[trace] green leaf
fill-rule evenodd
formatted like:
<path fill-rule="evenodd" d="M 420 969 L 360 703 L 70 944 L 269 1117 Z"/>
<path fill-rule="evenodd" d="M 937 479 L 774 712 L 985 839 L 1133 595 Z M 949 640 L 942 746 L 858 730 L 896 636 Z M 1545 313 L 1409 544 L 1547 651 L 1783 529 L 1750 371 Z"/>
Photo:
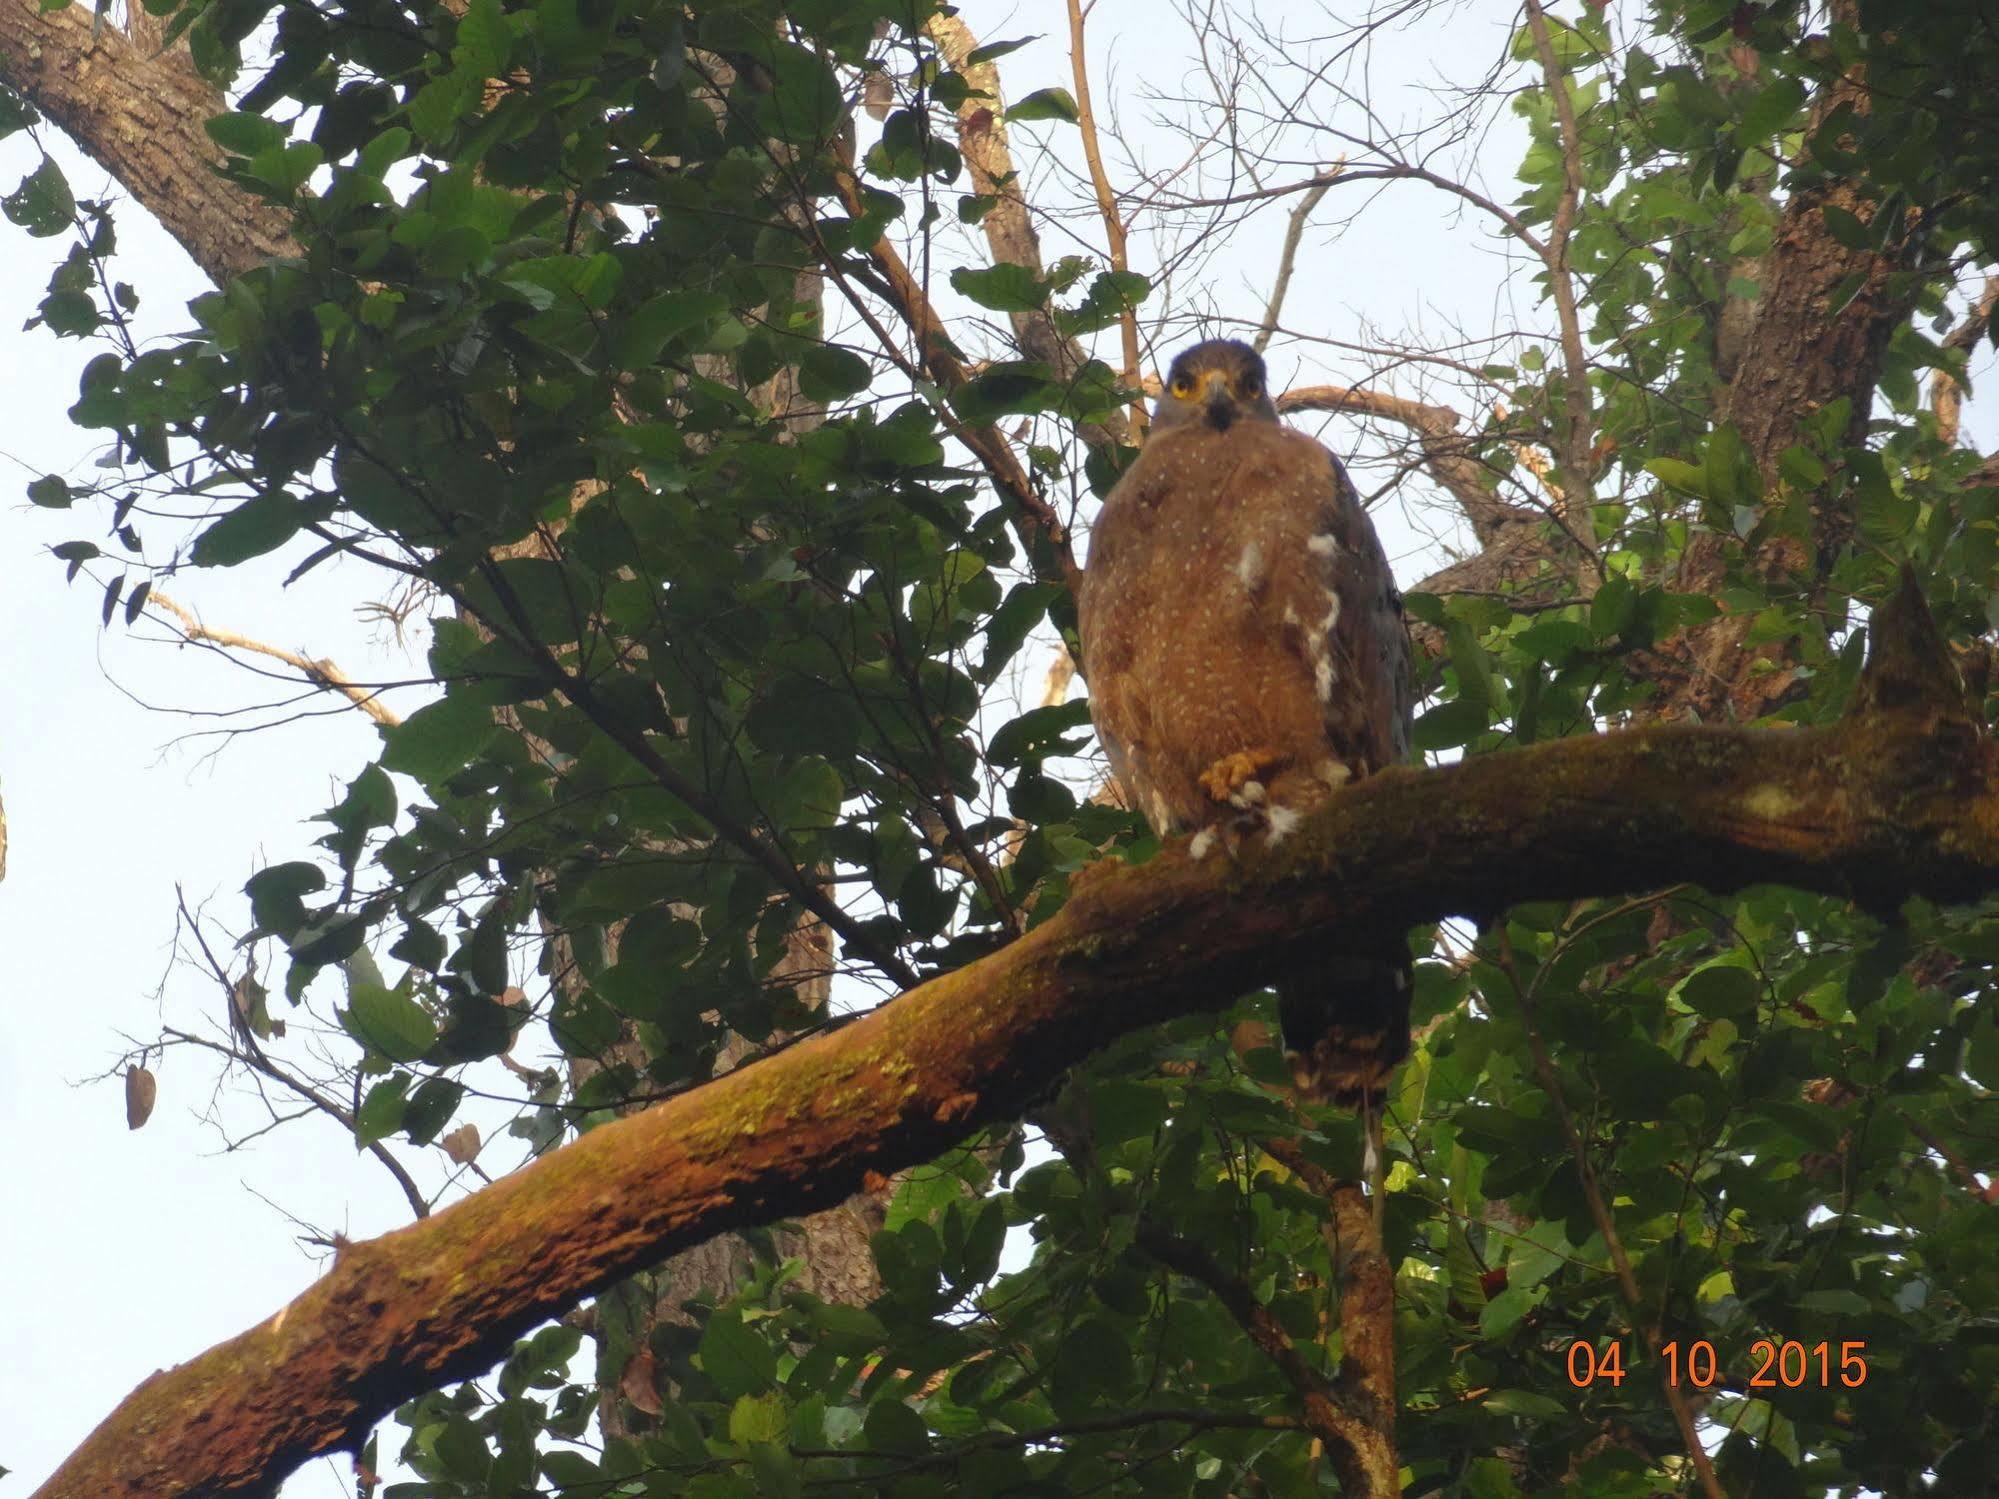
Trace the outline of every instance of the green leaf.
<path fill-rule="evenodd" d="M 204 124 L 210 138 L 232 155 L 249 158 L 280 147 L 287 141 L 288 133 L 286 126 L 257 114 L 233 111 L 211 117 Z"/>
<path fill-rule="evenodd" d="M 712 1315 L 700 1341 L 698 1358 L 703 1371 L 726 1400 L 763 1394 L 775 1387 L 777 1367 L 775 1353 L 764 1339 L 746 1327 L 739 1312 L 725 1306 Z"/>
<path fill-rule="evenodd" d="M 258 931 L 287 938 L 307 921 L 308 915 L 303 898 L 324 888 L 326 883 L 325 873 L 318 865 L 304 862 L 292 862 L 268 867 L 251 876 L 244 886 Z"/>
<path fill-rule="evenodd" d="M 1047 301 L 1048 289 L 1027 266 L 1010 263 L 1002 263 L 983 269 L 954 269 L 950 274 L 951 284 L 956 290 L 982 307 L 1001 312 L 1022 312 L 1036 310 Z"/>
<path fill-rule="evenodd" d="M 809 400 L 832 401 L 856 395 L 867 389 L 873 378 L 873 370 L 868 360 L 848 349 L 823 344 L 810 347 L 800 359 L 800 390 Z"/>
<path fill-rule="evenodd" d="M 66 232 L 72 228 L 76 211 L 75 201 L 63 173 L 52 159 L 45 158 L 0 205 L 9 221 L 26 229 L 32 237 L 45 238 Z"/>
<path fill-rule="evenodd" d="M 930 1443 L 928 1430 L 921 1416 L 893 1394 L 882 1394 L 870 1404 L 863 1426 L 869 1447 L 878 1452 L 906 1455 L 919 1455 L 928 1451 Z"/>
<path fill-rule="evenodd" d="M 1836 242 L 1849 250 L 1863 251 L 1873 248 L 1876 236 L 1869 225 L 1851 211 L 1832 204 L 1825 204 L 1820 208 L 1828 232 Z"/>
<path fill-rule="evenodd" d="M 24 98 L 4 85 L 0 83 L 0 141 L 39 122 L 40 116 Z"/>
<path fill-rule="evenodd" d="M 1711 433 L 1704 453 L 1702 493 L 1717 504 L 1733 508 L 1760 498 L 1760 486 L 1756 483 L 1752 464 L 1737 429 L 1731 424 L 1722 424 Z"/>
<path fill-rule="evenodd" d="M 1077 123 L 1080 117 L 1079 109 L 1072 95 L 1065 89 L 1057 87 L 1035 91 L 1019 101 L 1006 111 L 1006 119 L 1011 123 L 1024 123 L 1057 120 L 1072 124 Z"/>
<path fill-rule="evenodd" d="M 1645 470 L 1675 489 L 1701 497 L 1707 496 L 1704 466 L 1670 458 L 1653 458 L 1644 463 Z"/>
<path fill-rule="evenodd" d="M 1004 362 L 994 364 L 959 388 L 951 397 L 953 406 L 966 421 L 989 424 L 1003 416 L 1034 414 L 1059 404 L 1064 393 L 1062 385 L 1052 378 L 1047 365 L 1033 362 Z"/>
<path fill-rule="evenodd" d="M 1679 987 L 1678 996 L 1688 1007 L 1709 1018 L 1737 1018 L 1753 1014 L 1763 999 L 1763 987 L 1753 974 L 1739 966 L 1715 964 L 1696 971 Z"/>
<path fill-rule="evenodd" d="M 789 1431 L 789 1415 L 781 1395 L 773 1392 L 760 1395 L 743 1395 L 737 1398 L 730 1410 L 727 1429 L 730 1441 L 743 1445 L 759 1442 L 774 1443 L 784 1441 Z"/>
<path fill-rule="evenodd" d="M 375 1083 L 368 1091 L 354 1117 L 354 1133 L 357 1146 L 364 1147 L 393 1135 L 401 1129 L 407 1105 L 406 1092 L 412 1080 L 410 1073 L 398 1071 Z"/>
<path fill-rule="evenodd" d="M 293 538 L 308 514 L 296 498 L 284 490 L 272 490 L 251 499 L 215 523 L 194 540 L 190 556 L 194 565 L 208 567 L 233 566 L 254 557 L 268 553 Z"/>
<path fill-rule="evenodd" d="M 1916 502 L 1898 494 L 1879 453 L 1864 450 L 1850 456 L 1855 485 L 1854 509 L 1859 532 L 1864 539 L 1879 547 L 1898 550 L 1909 541 L 1916 514 Z"/>
<path fill-rule="evenodd" d="M 676 291 L 654 296 L 620 319 L 612 331 L 612 349 L 615 361 L 622 369 L 638 369 L 653 364 L 668 343 L 691 331 L 704 328 L 729 313 L 729 299 L 717 293 Z"/>
<path fill-rule="evenodd" d="M 477 73 L 454 72 L 425 84 L 410 103 L 408 114 L 410 124 L 420 138 L 433 145 L 442 143 L 456 125 L 459 118 L 473 106 L 479 95 L 481 79 Z"/>
<path fill-rule="evenodd" d="M 1459 698 L 1438 705 L 1424 712 L 1416 721 L 1412 738 L 1413 747 L 1422 752 L 1433 752 L 1467 745 L 1487 729 L 1489 721 L 1485 705 L 1473 699 Z"/>
<path fill-rule="evenodd" d="M 468 698 L 448 696 L 441 701 L 424 706 L 399 725 L 383 729 L 386 745 L 380 762 L 385 769 L 407 774 L 427 784 L 437 782 L 472 761 L 494 730 L 490 707 Z"/>
<path fill-rule="evenodd" d="M 66 509 L 72 504 L 75 496 L 66 480 L 57 475 L 51 474 L 30 482 L 27 488 L 27 496 L 31 503 L 41 507 L 55 509 Z"/>
<path fill-rule="evenodd" d="M 453 1117 L 466 1092 L 462 1084 L 444 1077 L 430 1077 L 420 1085 L 403 1114 L 402 1125 L 413 1145 L 428 1145 L 436 1138 Z"/>
<path fill-rule="evenodd" d="M 1497 1414 L 1527 1420 L 1555 1420 L 1567 1415 L 1569 1408 L 1557 1399 L 1531 1391 L 1516 1389 L 1503 1389 L 1492 1392 L 1482 1402 L 1485 1408 Z"/>
<path fill-rule="evenodd" d="M 498 0 L 469 0 L 458 27 L 453 55 L 458 68 L 485 78 L 503 71 L 512 45 L 511 24 Z"/>
<path fill-rule="evenodd" d="M 1007 723 L 994 734 L 988 749 L 988 762 L 998 766 L 1018 766 L 1031 760 L 1037 762 L 1050 755 L 1074 754 L 1082 747 L 1082 740 L 1065 737 L 1091 722 L 1087 699 L 1032 709 Z"/>
<path fill-rule="evenodd" d="M 351 987 L 349 1007 L 341 1013 L 344 1027 L 359 1040 L 392 1061 L 408 1063 L 419 1061 L 437 1040 L 437 1024 L 426 1009 L 407 994 L 378 984 L 356 984 Z"/>
<path fill-rule="evenodd" d="M 966 57 L 964 65 L 967 69 L 997 60 L 1040 39 L 1040 33 L 1032 36 L 1010 39 L 983 45 L 972 50 Z"/>

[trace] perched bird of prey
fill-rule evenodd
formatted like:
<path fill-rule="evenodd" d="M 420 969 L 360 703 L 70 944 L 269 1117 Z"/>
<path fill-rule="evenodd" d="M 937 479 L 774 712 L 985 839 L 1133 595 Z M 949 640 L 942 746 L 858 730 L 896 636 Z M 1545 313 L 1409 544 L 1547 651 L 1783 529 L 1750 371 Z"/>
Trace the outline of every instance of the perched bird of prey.
<path fill-rule="evenodd" d="M 1409 651 L 1400 598 L 1376 533 L 1341 465 L 1321 442 L 1280 424 L 1260 355 L 1240 341 L 1214 340 L 1194 345 L 1174 360 L 1145 447 L 1106 500 L 1094 530 L 1077 604 L 1092 716 L 1117 780 L 1160 836 L 1194 833 L 1197 854 L 1250 823 L 1280 841 L 1306 810 L 1346 783 L 1402 761 L 1408 752 L 1412 710 Z M 1277 985 L 1283 1039 L 1301 1093 L 1351 1104 L 1377 1099 L 1391 1069 L 1407 1053 L 1411 969 L 1405 940 L 1398 932 L 1376 955 L 1327 955 Z"/>

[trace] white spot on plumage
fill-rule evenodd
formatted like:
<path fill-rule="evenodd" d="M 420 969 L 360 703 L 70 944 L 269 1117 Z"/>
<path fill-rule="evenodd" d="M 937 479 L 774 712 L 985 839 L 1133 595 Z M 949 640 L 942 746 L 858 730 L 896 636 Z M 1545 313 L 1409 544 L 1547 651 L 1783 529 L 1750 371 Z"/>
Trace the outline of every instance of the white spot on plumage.
<path fill-rule="evenodd" d="M 1253 540 L 1244 547 L 1235 569 L 1236 577 L 1244 589 L 1254 591 L 1261 583 L 1263 566 L 1261 545 Z"/>
<path fill-rule="evenodd" d="M 1325 653 L 1317 652 L 1314 669 L 1315 689 L 1318 699 L 1323 703 L 1330 701 L 1334 682 L 1334 674 L 1331 661 Z"/>
<path fill-rule="evenodd" d="M 1213 848 L 1216 838 L 1215 828 L 1210 827 L 1202 829 L 1194 835 L 1189 845 L 1189 856 L 1197 861 L 1204 859 Z"/>
<path fill-rule="evenodd" d="M 1319 532 L 1310 537 L 1306 543 L 1308 551 L 1323 558 L 1328 558 L 1339 552 L 1339 543 L 1334 536 L 1326 532 Z"/>
<path fill-rule="evenodd" d="M 1297 829 L 1301 819 L 1295 810 L 1284 807 L 1272 807 L 1267 811 L 1268 841 L 1271 846 L 1276 846 Z"/>
<path fill-rule="evenodd" d="M 1342 786 L 1353 777 L 1350 765 L 1338 760 L 1329 758 L 1321 762 L 1318 768 L 1319 778 L 1330 787 L 1336 789 Z"/>

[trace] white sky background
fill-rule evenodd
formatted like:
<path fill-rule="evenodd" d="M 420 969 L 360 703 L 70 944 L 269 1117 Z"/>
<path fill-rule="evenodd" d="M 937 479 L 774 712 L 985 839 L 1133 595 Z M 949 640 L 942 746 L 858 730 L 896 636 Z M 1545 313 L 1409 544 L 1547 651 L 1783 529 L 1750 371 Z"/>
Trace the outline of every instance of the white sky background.
<path fill-rule="evenodd" d="M 312 818 L 372 756 L 377 736 L 365 718 L 307 698 L 285 725 L 223 739 L 216 731 L 291 714 L 228 715 L 293 692 L 151 625 L 98 627 L 103 562 L 72 586 L 46 548 L 101 526 L 101 510 L 43 513 L 21 498 L 26 481 L 46 471 L 93 477 L 94 438 L 67 423 L 81 366 L 102 347 L 13 332 L 31 315 L 67 239 L 34 240 L 9 224 L 0 233 L 0 559 L 0 777 L 9 823 L 8 879 L 0 887 L 0 1339 L 2 1499 L 30 1493 L 139 1380 L 267 1317 L 316 1278 L 324 1251 L 301 1243 L 299 1223 L 361 1239 L 410 1221 L 408 1206 L 384 1172 L 323 1117 L 290 1124 L 234 1152 L 200 1115 L 215 1101 L 215 1060 L 182 1050 L 160 1065 L 159 1107 L 146 1129 L 128 1134 L 116 1082 L 84 1083 L 165 1023 L 212 1033 L 221 997 L 202 973 L 169 966 L 177 884 L 233 931 L 248 925 L 241 883 L 259 865 L 311 857 Z M 1546 328 L 1533 287 L 1497 253 L 1487 224 L 1422 186 L 1335 189 L 1305 239 L 1284 320 L 1292 328 L 1365 343 L 1367 330 Z M 423 630 L 406 652 L 355 611 L 380 596 L 382 573 L 328 564 L 285 591 L 276 586 L 303 548 L 244 567 L 184 573 L 161 586 L 216 625 L 334 660 L 358 680 L 420 675 Z M 1189 93 L 1190 32 L 1156 0 L 1100 0 L 1089 24 L 1095 98 L 1153 166 L 1178 161 L 1185 144 L 1151 124 L 1146 88 Z M 1514 9 L 1500 0 L 1470 0 L 1443 25 L 1382 37 L 1374 55 L 1371 95 L 1392 126 L 1439 110 L 1410 84 L 1476 78 L 1504 54 Z M 140 208 L 120 202 L 118 275 L 140 289 L 140 329 L 157 337 L 189 326 L 183 304 L 207 284 Z M 999 7 L 970 0 L 963 14 L 982 41 L 1044 33 L 1000 65 L 1010 98 L 1070 81 L 1062 0 Z M 1181 295 L 1251 320 L 1261 312 L 1290 200 L 1281 200 L 1227 243 Z M 1360 382 L 1366 368 L 1327 349 L 1272 347 L 1273 385 Z M 1375 512 L 1401 578 L 1414 582 L 1439 559 L 1433 543 L 1391 501 Z M 1506 202 L 1525 135 L 1503 110 L 1473 169 L 1490 196 Z M 1017 126 L 1014 149 L 1030 181 L 1047 178 L 1032 143 L 1046 140 L 1074 159 L 1073 130 Z M 290 1496 L 350 1494 L 347 1465 L 314 1464 L 285 1486 Z M 79 196 L 109 196 L 106 177 L 43 128 Z M 35 164 L 35 149 L 19 136 L 0 145 L 0 192 Z M 264 1122 L 255 1100 L 233 1084 L 219 1111 L 241 1133 Z M 398 1153 L 426 1185 L 442 1178 L 443 1156 L 402 1146 Z M 1058 226 L 1043 226 L 1048 258 L 1079 249 Z M 1288 29 L 1325 32 L 1304 7 L 1285 5 Z M 1334 420 L 1324 435 L 1346 452 L 1354 429 Z M 1071 218 L 1073 233 L 1096 245 L 1095 218 Z M 1152 270 L 1144 237 L 1133 240 L 1133 269 Z M 1389 375 L 1385 389 L 1422 396 L 1406 377 Z M 1465 152 L 1451 151 L 1438 169 L 1465 172 Z M 139 524 L 158 553 L 169 528 Z M 1096 347 L 1116 364 L 1114 329 Z"/>

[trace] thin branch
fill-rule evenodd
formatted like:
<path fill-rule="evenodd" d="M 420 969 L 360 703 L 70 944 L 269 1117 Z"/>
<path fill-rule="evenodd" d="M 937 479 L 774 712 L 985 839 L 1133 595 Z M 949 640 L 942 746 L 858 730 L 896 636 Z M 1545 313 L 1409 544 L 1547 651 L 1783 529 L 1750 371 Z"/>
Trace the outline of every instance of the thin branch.
<path fill-rule="evenodd" d="M 1588 503 L 1593 479 L 1591 454 L 1594 441 L 1588 366 L 1573 273 L 1569 260 L 1569 244 L 1582 190 L 1582 145 L 1568 80 L 1555 50 L 1540 0 L 1524 0 L 1527 19 L 1543 69 L 1545 86 L 1554 103 L 1560 136 L 1563 185 L 1548 232 L 1546 262 L 1550 295 L 1557 313 L 1565 365 L 1564 400 L 1567 415 L 1558 449 L 1565 484 L 1580 503 Z"/>
<path fill-rule="evenodd" d="M 1147 1218 L 1140 1220 L 1133 1235 L 1137 1245 L 1168 1268 L 1201 1283 L 1215 1297 L 1292 1388 L 1301 1405 L 1304 1426 L 1323 1442 L 1345 1492 L 1359 1499 L 1385 1499 L 1393 1491 L 1376 1483 L 1384 1434 L 1370 1427 L 1346 1402 L 1330 1380 L 1309 1364 L 1271 1313 L 1239 1276 L 1232 1275 L 1203 1247 Z M 1386 1453 L 1392 1459 L 1392 1439 Z"/>
<path fill-rule="evenodd" d="M 1044 545 L 1053 551 L 1060 580 L 1072 586 L 1081 572 L 1071 549 L 1068 531 L 1054 507 L 1038 492 L 1005 437 L 992 425 L 966 423 L 944 403 L 937 408 L 950 431 L 978 457 L 1002 495 L 1013 505 L 1017 525 L 1025 531 L 1030 557 Z M 916 339 L 920 371 L 952 394 L 970 378 L 929 298 L 894 246 L 882 237 L 866 252 L 885 285 L 886 299 Z M 867 212 L 858 180 L 850 169 L 835 168 L 835 184 L 843 204 L 857 219 Z M 837 261 L 814 233 L 823 263 L 839 285 L 843 283 Z M 868 314 L 864 313 L 887 350 L 896 347 Z"/>
<path fill-rule="evenodd" d="M 1103 224 L 1111 268 L 1121 276 L 1128 271 L 1127 229 L 1103 163 L 1089 84 L 1085 32 L 1087 10 L 1080 0 L 1067 0 L 1071 60 L 1079 131 L 1098 211 Z M 1121 378 L 1126 389 L 1139 390 L 1141 375 L 1139 342 L 1136 309 L 1127 303 L 1121 310 L 1119 320 L 1124 360 Z M 1147 414 L 1142 396 L 1135 399 L 1130 411 L 1131 430 L 1142 437 L 1147 425 Z"/>
<path fill-rule="evenodd" d="M 901 988 L 916 984 L 916 974 L 891 947 L 884 945 L 835 901 L 775 843 L 733 815 L 720 802 L 665 761 L 643 731 L 604 702 L 583 672 L 567 669 L 535 630 L 526 608 L 493 558 L 480 558 L 475 566 L 506 614 L 512 632 L 502 631 L 500 621 L 486 617 L 457 592 L 453 601 L 497 635 L 503 634 L 531 661 L 547 686 L 567 699 L 604 734 L 626 751 L 660 788 L 682 802 L 709 824 L 718 838 L 732 846 L 769 875 L 774 884 L 839 935 L 848 950 L 866 959 Z"/>
<path fill-rule="evenodd" d="M 1266 350 L 1278 326 L 1305 226 L 1311 214 L 1330 190 L 1332 183 L 1328 181 L 1314 181 L 1290 212 L 1275 279 L 1263 316 L 1253 340 L 1253 346 L 1260 355 Z"/>
<path fill-rule="evenodd" d="M 288 1089 L 314 1108 L 336 1120 L 351 1136 L 355 1130 L 355 1115 L 334 1100 L 273 1062 L 258 1044 L 236 1007 L 235 984 L 207 942 L 199 923 L 177 887 L 178 910 L 194 936 L 212 976 L 221 988 L 231 1033 L 242 1040 L 243 1046 L 230 1046 L 170 1028 L 162 1033 L 178 1042 L 218 1052 Z M 380 1140 L 367 1147 L 396 1181 L 417 1220 L 428 1218 L 432 1208 L 410 1174 Z"/>
<path fill-rule="evenodd" d="M 1276 1138 L 1262 1142 L 1264 1150 L 1298 1176 L 1305 1186 L 1328 1203 L 1331 1214 L 1326 1237 L 1337 1277 L 1342 1358 L 1334 1386 L 1367 1429 L 1380 1437 L 1388 1460 L 1395 1456 L 1395 1424 L 1398 1411 L 1394 1333 L 1394 1279 L 1381 1234 L 1382 1199 L 1369 1203 L 1357 1182 L 1336 1179 L 1306 1156 L 1297 1139 Z"/>
<path fill-rule="evenodd" d="M 331 659 L 311 657 L 231 631 L 205 626 L 190 609 L 157 590 L 147 593 L 146 605 L 174 616 L 184 639 L 273 658 L 293 667 L 315 684 L 341 693 L 384 728 L 399 726 L 402 718 L 380 702 L 378 691 L 355 684 Z"/>

